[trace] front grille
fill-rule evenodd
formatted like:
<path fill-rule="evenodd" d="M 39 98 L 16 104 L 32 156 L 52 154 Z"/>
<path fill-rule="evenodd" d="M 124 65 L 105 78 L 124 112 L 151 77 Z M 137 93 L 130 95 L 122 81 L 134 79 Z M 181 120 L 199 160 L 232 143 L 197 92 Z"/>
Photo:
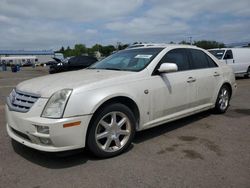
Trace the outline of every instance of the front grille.
<path fill-rule="evenodd" d="M 12 128 L 10 129 L 14 132 L 13 133 L 22 138 L 26 140 L 31 141 L 29 137 L 25 134 Z"/>
<path fill-rule="evenodd" d="M 15 89 L 12 90 L 14 91 L 12 91 L 7 99 L 7 103 L 10 109 L 11 110 L 20 112 L 24 112 L 24 113 L 29 111 L 30 109 L 38 99 L 40 96 L 38 95 L 25 92 L 20 91 Z"/>

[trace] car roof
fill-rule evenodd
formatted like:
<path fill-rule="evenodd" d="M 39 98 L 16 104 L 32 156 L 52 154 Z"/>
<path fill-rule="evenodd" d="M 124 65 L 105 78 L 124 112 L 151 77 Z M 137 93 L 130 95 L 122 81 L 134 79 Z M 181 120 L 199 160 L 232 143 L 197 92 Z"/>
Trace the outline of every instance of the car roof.
<path fill-rule="evenodd" d="M 213 49 L 208 49 L 208 51 L 211 50 L 227 50 L 232 48 L 211 48 Z"/>
<path fill-rule="evenodd" d="M 85 64 L 87 65 L 92 64 L 97 61 L 99 61 L 94 57 L 90 56 L 86 56 L 82 55 L 84 56 L 77 56 L 71 57 L 68 61 L 68 63 L 76 63 Z"/>
<path fill-rule="evenodd" d="M 199 48 L 196 46 L 192 45 L 176 44 L 159 43 L 158 43 L 144 43 L 140 44 L 136 44 L 132 45 L 125 49 L 135 49 L 139 48 L 137 49 L 144 48 L 153 48 L 151 47 L 160 48 L 169 48 L 167 47 L 176 48 Z"/>
<path fill-rule="evenodd" d="M 250 49 L 248 48 L 240 47 L 236 47 L 234 48 L 218 48 L 208 49 L 211 50 L 231 50 L 244 49 Z"/>

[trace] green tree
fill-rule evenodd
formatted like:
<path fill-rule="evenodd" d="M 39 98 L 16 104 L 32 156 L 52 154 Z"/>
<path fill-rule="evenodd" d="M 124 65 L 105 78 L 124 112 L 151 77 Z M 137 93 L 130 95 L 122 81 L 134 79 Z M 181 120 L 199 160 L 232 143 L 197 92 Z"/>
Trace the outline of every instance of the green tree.
<path fill-rule="evenodd" d="M 75 56 L 79 56 L 83 54 L 87 53 L 87 49 L 85 45 L 83 44 L 75 44 L 74 49 L 74 54 Z"/>
<path fill-rule="evenodd" d="M 64 57 L 69 57 L 74 55 L 72 54 L 74 54 L 72 49 L 68 46 L 64 52 L 63 55 L 64 53 Z"/>
<path fill-rule="evenodd" d="M 111 54 L 112 52 L 116 50 L 114 46 L 113 45 L 109 45 L 107 46 L 103 46 L 100 51 L 103 56 L 107 56 Z"/>
<path fill-rule="evenodd" d="M 202 40 L 200 41 L 196 41 L 195 40 L 194 45 L 204 49 L 220 48 L 226 47 L 225 46 L 225 45 L 226 44 L 215 41 Z"/>
<path fill-rule="evenodd" d="M 117 44 L 117 50 L 122 50 L 128 47 L 130 45 L 128 44 L 123 44 L 120 42 L 118 43 Z M 136 42 L 134 43 L 132 44 L 140 44 Z"/>
<path fill-rule="evenodd" d="M 62 46 L 60 50 L 59 51 L 60 53 L 64 53 L 65 50 L 63 46 Z"/>
<path fill-rule="evenodd" d="M 63 45 L 59 50 L 55 51 L 55 53 L 63 53 L 64 54 L 65 49 L 64 49 Z"/>
<path fill-rule="evenodd" d="M 179 44 L 190 45 L 190 43 L 183 40 L 184 41 L 179 42 Z"/>
<path fill-rule="evenodd" d="M 116 50 L 114 46 L 113 45 L 103 46 L 99 44 L 95 44 L 95 45 L 91 47 L 93 48 L 88 49 L 88 53 L 91 55 L 92 55 L 96 52 L 99 51 L 103 56 L 107 56 L 111 54 L 112 52 Z"/>
<path fill-rule="evenodd" d="M 95 53 L 97 51 L 101 52 L 103 47 L 103 46 L 99 44 L 94 44 L 96 45 L 92 46 L 92 49 Z"/>

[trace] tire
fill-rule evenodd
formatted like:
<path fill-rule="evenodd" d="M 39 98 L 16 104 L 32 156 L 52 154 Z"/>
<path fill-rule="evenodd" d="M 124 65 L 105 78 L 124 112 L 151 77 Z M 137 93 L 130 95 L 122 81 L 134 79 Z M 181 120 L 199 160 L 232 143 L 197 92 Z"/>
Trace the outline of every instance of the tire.
<path fill-rule="evenodd" d="M 249 78 L 250 76 L 250 67 L 248 67 L 248 69 L 245 75 L 244 76 L 245 78 Z"/>
<path fill-rule="evenodd" d="M 223 85 L 220 89 L 218 94 L 214 109 L 215 113 L 220 114 L 225 113 L 227 110 L 229 106 L 231 96 L 231 92 L 229 87 L 227 85 Z"/>
<path fill-rule="evenodd" d="M 90 151 L 96 156 L 102 158 L 106 158 L 116 156 L 124 152 L 130 145 L 134 137 L 135 133 L 135 129 L 136 121 L 134 116 L 131 110 L 126 106 L 122 104 L 118 103 L 114 103 L 107 106 L 99 110 L 93 118 L 90 125 L 87 137 L 87 146 Z"/>

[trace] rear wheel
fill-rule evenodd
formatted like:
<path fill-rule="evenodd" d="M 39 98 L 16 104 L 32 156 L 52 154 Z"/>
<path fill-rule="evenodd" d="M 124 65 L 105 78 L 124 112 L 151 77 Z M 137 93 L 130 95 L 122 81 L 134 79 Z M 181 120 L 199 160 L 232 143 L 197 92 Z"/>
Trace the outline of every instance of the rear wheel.
<path fill-rule="evenodd" d="M 227 85 L 223 85 L 220 90 L 218 94 L 214 110 L 215 110 L 216 113 L 225 113 L 229 106 L 229 105 L 231 94 L 229 87 Z"/>
<path fill-rule="evenodd" d="M 133 114 L 130 109 L 126 106 L 122 104 L 116 103 L 117 104 L 112 104 L 103 108 L 95 115 L 90 128 L 87 140 L 87 144 L 90 151 L 97 156 L 102 158 L 111 157 L 118 155 L 123 152 L 128 148 L 131 143 L 135 133 L 135 126 L 136 122 Z"/>
<path fill-rule="evenodd" d="M 249 78 L 250 76 L 250 67 L 248 67 L 248 69 L 245 75 L 244 76 L 245 78 Z"/>

